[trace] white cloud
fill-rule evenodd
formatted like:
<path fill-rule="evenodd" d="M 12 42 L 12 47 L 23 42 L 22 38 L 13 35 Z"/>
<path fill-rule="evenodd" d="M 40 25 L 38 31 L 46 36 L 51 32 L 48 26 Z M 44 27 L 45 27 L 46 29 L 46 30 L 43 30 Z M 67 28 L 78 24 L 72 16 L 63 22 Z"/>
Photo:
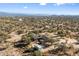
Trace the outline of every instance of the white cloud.
<path fill-rule="evenodd" d="M 60 6 L 66 4 L 76 5 L 74 4 L 76 3 L 55 3 L 52 5 L 56 6 Z"/>
<path fill-rule="evenodd" d="M 40 5 L 46 5 L 46 3 L 40 3 Z"/>
<path fill-rule="evenodd" d="M 64 4 L 66 3 L 55 3 L 54 6 L 59 6 Z"/>
<path fill-rule="evenodd" d="M 25 6 L 24 6 L 25 9 L 29 7 Z"/>

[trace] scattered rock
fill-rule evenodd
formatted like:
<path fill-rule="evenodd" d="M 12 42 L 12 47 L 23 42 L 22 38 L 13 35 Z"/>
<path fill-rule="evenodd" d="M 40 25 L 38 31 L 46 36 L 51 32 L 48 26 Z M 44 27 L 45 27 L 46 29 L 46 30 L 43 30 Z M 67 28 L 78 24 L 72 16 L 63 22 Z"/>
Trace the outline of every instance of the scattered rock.
<path fill-rule="evenodd" d="M 14 47 L 21 48 L 25 47 L 25 45 L 26 47 L 28 43 L 24 40 L 20 40 L 20 41 L 14 43 Z"/>

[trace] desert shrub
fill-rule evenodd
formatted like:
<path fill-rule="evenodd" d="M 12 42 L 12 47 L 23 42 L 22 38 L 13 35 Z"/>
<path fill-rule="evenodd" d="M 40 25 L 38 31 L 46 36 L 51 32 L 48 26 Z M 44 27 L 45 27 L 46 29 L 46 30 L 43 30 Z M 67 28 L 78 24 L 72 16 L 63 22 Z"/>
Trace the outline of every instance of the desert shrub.
<path fill-rule="evenodd" d="M 39 51 L 35 51 L 31 54 L 34 56 L 42 56 L 42 53 Z"/>
<path fill-rule="evenodd" d="M 27 37 L 26 35 L 23 35 L 21 39 L 27 41 L 25 42 L 29 44 L 31 41 L 31 37 Z"/>
<path fill-rule="evenodd" d="M 32 42 L 32 37 L 30 35 L 24 34 L 26 35 L 23 35 L 21 39 L 26 41 L 28 43 Z"/>
<path fill-rule="evenodd" d="M 23 33 L 23 30 L 17 30 L 17 32 L 15 32 L 19 35 Z"/>
<path fill-rule="evenodd" d="M 58 32 L 57 30 L 57 36 L 58 34 L 61 38 L 62 37 L 66 36 L 66 34 L 63 30 L 59 30 Z"/>
<path fill-rule="evenodd" d="M 51 33 L 54 32 L 56 32 L 52 29 L 48 29 L 47 32 Z"/>
<path fill-rule="evenodd" d="M 11 37 L 6 33 L 2 32 L 1 32 L 0 33 L 0 42 L 2 42 L 7 41 L 5 40 Z"/>
<path fill-rule="evenodd" d="M 42 33 L 43 30 L 39 29 L 37 29 L 30 32 L 33 33 L 37 34 Z"/>

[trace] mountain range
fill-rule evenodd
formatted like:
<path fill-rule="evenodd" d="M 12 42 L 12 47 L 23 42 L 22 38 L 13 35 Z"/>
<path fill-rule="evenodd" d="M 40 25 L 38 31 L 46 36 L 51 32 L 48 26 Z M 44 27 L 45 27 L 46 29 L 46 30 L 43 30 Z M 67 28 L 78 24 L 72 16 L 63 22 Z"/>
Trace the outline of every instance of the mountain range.
<path fill-rule="evenodd" d="M 46 14 L 29 14 L 17 13 L 12 13 L 4 12 L 0 12 L 0 16 L 49 16 Z"/>

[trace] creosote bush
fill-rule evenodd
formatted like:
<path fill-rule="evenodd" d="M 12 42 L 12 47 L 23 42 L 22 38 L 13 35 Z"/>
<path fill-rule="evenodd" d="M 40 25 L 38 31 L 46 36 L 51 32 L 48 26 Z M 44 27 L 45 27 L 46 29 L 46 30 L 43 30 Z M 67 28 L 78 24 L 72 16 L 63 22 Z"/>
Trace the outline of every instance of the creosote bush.
<path fill-rule="evenodd" d="M 5 42 L 6 40 L 7 39 L 11 37 L 6 33 L 2 32 L 1 32 L 0 33 L 0 42 Z"/>
<path fill-rule="evenodd" d="M 39 51 L 35 51 L 31 54 L 34 56 L 42 56 L 42 53 Z"/>
<path fill-rule="evenodd" d="M 19 35 L 23 33 L 23 30 L 17 30 L 17 32 L 15 32 Z"/>

